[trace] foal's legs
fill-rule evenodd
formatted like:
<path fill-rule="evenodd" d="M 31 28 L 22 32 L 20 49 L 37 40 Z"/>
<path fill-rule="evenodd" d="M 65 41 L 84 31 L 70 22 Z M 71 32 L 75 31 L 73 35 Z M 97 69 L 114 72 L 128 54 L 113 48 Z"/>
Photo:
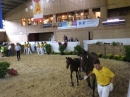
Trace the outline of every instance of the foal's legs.
<path fill-rule="evenodd" d="M 74 86 L 72 75 L 73 71 L 71 71 L 71 74 L 70 74 L 72 86 Z"/>
<path fill-rule="evenodd" d="M 79 85 L 78 77 L 79 75 L 79 73 L 80 72 L 76 71 L 76 75 L 77 81 L 77 85 Z"/>
<path fill-rule="evenodd" d="M 91 89 L 90 77 L 87 78 L 88 85 Z"/>

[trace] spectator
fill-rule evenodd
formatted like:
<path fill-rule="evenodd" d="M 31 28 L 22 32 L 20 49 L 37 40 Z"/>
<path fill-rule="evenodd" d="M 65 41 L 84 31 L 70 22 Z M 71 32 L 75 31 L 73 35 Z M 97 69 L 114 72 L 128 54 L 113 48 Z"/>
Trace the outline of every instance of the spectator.
<path fill-rule="evenodd" d="M 68 40 L 68 38 L 65 34 L 64 36 L 64 42 L 67 42 Z"/>
<path fill-rule="evenodd" d="M 8 52 L 7 56 L 8 56 L 12 55 L 13 57 L 12 48 L 11 44 L 9 44 L 8 47 Z"/>
<path fill-rule="evenodd" d="M 76 36 L 75 41 L 79 41 Z"/>
<path fill-rule="evenodd" d="M 4 57 L 4 45 L 2 45 L 1 48 L 2 57 Z"/>

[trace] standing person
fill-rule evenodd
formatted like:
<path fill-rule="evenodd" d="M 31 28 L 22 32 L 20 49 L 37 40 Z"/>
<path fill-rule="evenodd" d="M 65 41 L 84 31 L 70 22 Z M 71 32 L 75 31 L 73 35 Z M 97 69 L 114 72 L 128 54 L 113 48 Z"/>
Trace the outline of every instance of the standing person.
<path fill-rule="evenodd" d="M 37 51 L 39 55 L 40 53 L 40 45 L 38 41 L 37 46 Z"/>
<path fill-rule="evenodd" d="M 94 68 L 92 72 L 91 72 L 86 76 L 84 76 L 84 80 L 85 79 L 89 78 L 87 77 L 93 74 L 95 74 L 97 81 L 97 85 L 99 97 L 109 97 L 109 92 L 113 90 L 113 88 L 114 76 L 115 76 L 113 72 L 107 68 L 104 67 L 100 65 L 100 62 L 97 58 L 94 62 Z"/>
<path fill-rule="evenodd" d="M 28 41 L 27 48 L 28 54 L 32 54 L 31 50 L 30 49 L 31 46 L 29 42 Z"/>
<path fill-rule="evenodd" d="M 46 55 L 46 50 L 45 45 L 46 47 L 46 42 L 44 42 L 44 52 Z"/>
<path fill-rule="evenodd" d="M 24 44 L 24 54 L 27 54 L 27 45 L 25 41 Z"/>
<path fill-rule="evenodd" d="M 15 48 L 15 49 L 17 56 L 18 62 L 20 59 L 20 52 L 21 48 L 17 42 Z"/>
<path fill-rule="evenodd" d="M 44 54 L 44 43 L 42 41 L 40 46 L 42 47 L 40 47 L 41 53 L 42 54 Z"/>
<path fill-rule="evenodd" d="M 6 56 L 8 56 L 12 55 L 13 57 L 12 48 L 11 44 L 9 44 L 8 47 L 8 55 Z"/>
<path fill-rule="evenodd" d="M 3 56 L 4 58 L 4 51 L 5 49 L 3 44 L 1 47 L 2 58 Z"/>

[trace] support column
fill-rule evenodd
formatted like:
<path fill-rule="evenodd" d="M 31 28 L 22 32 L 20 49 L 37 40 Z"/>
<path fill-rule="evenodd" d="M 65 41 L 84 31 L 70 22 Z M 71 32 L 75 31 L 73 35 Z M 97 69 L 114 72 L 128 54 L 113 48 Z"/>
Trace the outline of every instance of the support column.
<path fill-rule="evenodd" d="M 107 0 L 102 0 L 102 4 L 100 8 L 101 16 L 101 18 L 106 19 L 107 17 Z"/>
<path fill-rule="evenodd" d="M 93 13 L 92 9 L 89 9 L 89 19 L 92 19 L 93 17 Z"/>

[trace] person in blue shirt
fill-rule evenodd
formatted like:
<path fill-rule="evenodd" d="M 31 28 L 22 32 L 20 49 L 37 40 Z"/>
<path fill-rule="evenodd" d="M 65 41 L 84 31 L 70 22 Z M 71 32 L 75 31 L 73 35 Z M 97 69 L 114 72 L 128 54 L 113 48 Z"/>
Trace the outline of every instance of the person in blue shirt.
<path fill-rule="evenodd" d="M 21 48 L 19 44 L 17 42 L 15 48 L 15 49 L 17 56 L 18 62 L 20 59 L 20 52 Z"/>

